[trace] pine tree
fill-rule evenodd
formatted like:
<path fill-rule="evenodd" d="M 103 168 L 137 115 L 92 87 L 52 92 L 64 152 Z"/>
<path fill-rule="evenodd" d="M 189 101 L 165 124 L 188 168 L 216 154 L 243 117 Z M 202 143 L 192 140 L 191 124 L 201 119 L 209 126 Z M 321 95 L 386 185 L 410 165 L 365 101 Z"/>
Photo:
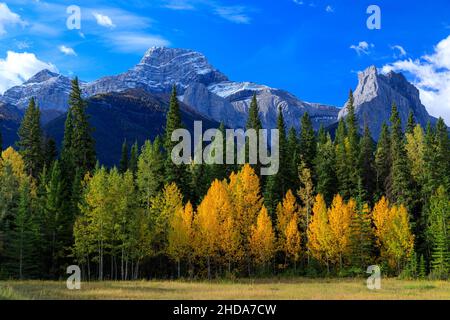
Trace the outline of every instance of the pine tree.
<path fill-rule="evenodd" d="M 361 171 L 361 183 L 364 190 L 365 194 L 362 200 L 367 202 L 372 203 L 376 187 L 376 179 L 375 167 L 374 144 L 368 127 L 366 123 L 364 130 L 364 134 L 361 140 L 360 145 L 360 151 L 359 160 Z"/>
<path fill-rule="evenodd" d="M 346 159 L 349 172 L 349 192 L 351 197 L 355 197 L 357 192 L 359 178 L 361 173 L 360 166 L 360 142 L 358 126 L 358 121 L 355 114 L 353 93 L 350 89 L 348 104 L 347 102 L 347 109 L 348 113 L 346 119 L 347 134 L 346 155 Z"/>
<path fill-rule="evenodd" d="M 337 131 L 336 130 L 335 145 L 336 173 L 338 185 L 338 190 L 340 195 L 345 199 L 349 199 L 351 195 L 352 191 L 351 176 L 351 168 L 349 168 L 349 162 L 347 158 L 348 143 L 347 134 L 347 130 L 346 125 L 343 119 L 340 119 Z"/>
<path fill-rule="evenodd" d="M 420 256 L 419 265 L 419 278 L 421 279 L 425 279 L 426 275 L 427 275 L 426 266 L 425 260 L 423 255 Z"/>
<path fill-rule="evenodd" d="M 298 173 L 298 169 L 300 162 L 300 151 L 299 142 L 295 128 L 291 127 L 288 133 L 287 141 L 286 154 L 287 154 L 286 165 L 286 189 L 289 190 L 298 190 L 299 186 Z"/>
<path fill-rule="evenodd" d="M 388 182 L 388 178 L 390 174 L 391 165 L 390 144 L 390 135 L 388 126 L 383 122 L 382 128 L 378 142 L 376 150 L 375 159 L 376 183 L 376 196 L 375 200 L 379 199 L 386 194 L 386 187 Z"/>
<path fill-rule="evenodd" d="M 391 120 L 390 118 L 391 124 L 390 151 L 391 167 L 390 174 L 388 178 L 387 195 L 389 199 L 392 203 L 402 204 L 411 210 L 412 206 L 412 194 L 411 189 L 412 189 L 410 177 L 410 172 L 408 167 L 407 158 L 404 146 L 404 142 L 400 117 L 395 102 L 392 107 Z"/>
<path fill-rule="evenodd" d="M 413 113 L 411 109 L 408 116 L 408 123 L 407 121 L 406 131 L 405 133 L 409 134 L 413 134 L 414 129 L 416 126 L 416 125 Z"/>
<path fill-rule="evenodd" d="M 313 170 L 314 159 L 316 152 L 316 146 L 317 144 L 315 135 L 311 120 L 308 113 L 306 111 L 301 118 L 301 127 L 299 145 L 299 149 L 301 161 L 304 161 L 307 168 Z"/>
<path fill-rule="evenodd" d="M 252 129 L 256 131 L 256 138 L 257 136 L 256 142 L 257 150 L 259 150 L 259 132 L 262 128 L 262 124 L 259 115 L 259 109 L 256 94 L 254 94 L 251 101 L 248 113 L 248 119 L 247 117 L 246 128 L 247 130 Z M 246 162 L 250 162 L 250 152 L 251 150 L 248 139 L 246 139 L 245 152 L 246 158 Z M 256 165 L 251 164 L 254 170 L 259 173 L 261 166 L 258 159 Z"/>
<path fill-rule="evenodd" d="M 71 131 L 68 138 L 68 146 L 71 150 L 71 155 L 73 158 L 73 163 L 76 168 L 80 169 L 83 176 L 85 172 L 91 171 L 95 166 L 96 161 L 95 144 L 92 134 L 93 129 L 90 127 L 86 111 L 87 103 L 83 100 L 81 90 L 79 86 L 78 78 L 74 78 L 72 82 L 71 92 L 69 96 L 69 115 L 70 113 L 69 125 L 70 127 L 66 129 Z"/>
<path fill-rule="evenodd" d="M 166 118 L 166 123 L 164 141 L 164 148 L 166 153 L 165 166 L 165 182 L 171 184 L 169 183 L 174 183 L 182 189 L 183 193 L 187 193 L 185 189 L 187 185 L 187 179 L 186 166 L 182 164 L 178 165 L 173 162 L 172 155 L 172 151 L 173 147 L 178 143 L 171 141 L 172 133 L 178 129 L 183 128 L 176 87 L 174 85 L 171 96 L 169 107 Z"/>
<path fill-rule="evenodd" d="M 130 171 L 131 171 L 135 176 L 138 168 L 138 165 L 139 149 L 137 141 L 132 145 L 130 153 L 129 166 Z"/>
<path fill-rule="evenodd" d="M 352 251 L 351 260 L 353 266 L 357 266 L 363 269 L 365 268 L 373 262 L 372 258 L 374 243 L 372 230 L 371 211 L 368 204 L 363 201 L 363 194 L 362 185 L 360 182 L 359 187 L 359 193 L 356 199 L 356 209 L 351 226 L 351 253 Z"/>
<path fill-rule="evenodd" d="M 122 145 L 121 156 L 121 157 L 119 165 L 119 172 L 124 173 L 128 170 L 129 164 L 129 154 L 128 145 L 125 139 Z"/>
<path fill-rule="evenodd" d="M 327 204 L 331 204 L 331 202 L 335 193 L 337 181 L 336 173 L 335 150 L 330 134 L 326 134 L 325 139 L 319 139 L 319 141 L 317 149 L 317 153 L 315 161 L 315 169 L 317 184 L 316 188 L 318 193 L 323 195 Z"/>
<path fill-rule="evenodd" d="M 20 127 L 18 131 L 19 140 L 17 143 L 19 150 L 22 155 L 26 167 L 27 173 L 36 178 L 37 178 L 44 165 L 43 142 L 43 137 L 40 122 L 40 111 L 33 98 L 31 98 Z"/>
<path fill-rule="evenodd" d="M 45 142 L 44 151 L 44 165 L 48 168 L 50 168 L 55 160 L 57 159 L 58 155 L 57 147 L 56 145 L 56 141 L 52 138 L 47 138 Z"/>
<path fill-rule="evenodd" d="M 440 278 L 445 278 L 449 275 L 450 269 L 450 198 L 446 193 L 445 189 L 442 185 L 431 198 L 430 203 L 428 227 L 427 233 L 432 253 L 431 268 L 434 276 Z"/>
<path fill-rule="evenodd" d="M 12 230 L 7 234 L 8 238 L 7 245 L 7 256 L 9 260 L 11 275 L 20 279 L 32 276 L 36 272 L 37 262 L 39 257 L 37 255 L 35 232 L 36 227 L 33 223 L 32 210 L 32 203 L 30 195 L 30 187 L 29 183 L 25 183 L 20 186 L 20 194 L 17 211 L 12 223 Z"/>
<path fill-rule="evenodd" d="M 265 187 L 264 197 L 266 206 L 269 212 L 273 214 L 275 212 L 276 204 L 281 201 L 282 197 L 288 191 L 287 186 L 288 182 L 289 170 L 287 148 L 286 131 L 281 107 L 279 107 L 279 112 L 277 120 L 277 128 L 279 132 L 279 171 L 274 175 L 268 177 Z"/>
<path fill-rule="evenodd" d="M 72 217 L 68 216 L 72 213 L 63 210 L 65 201 L 63 194 L 62 175 L 59 162 L 55 161 L 51 169 L 48 181 L 45 187 L 43 214 L 43 223 L 42 230 L 44 245 L 44 251 L 45 261 L 44 265 L 46 273 L 54 277 L 58 276 L 58 268 L 59 260 L 63 254 L 64 246 L 70 244 L 67 239 L 70 235 L 71 231 L 70 228 Z"/>

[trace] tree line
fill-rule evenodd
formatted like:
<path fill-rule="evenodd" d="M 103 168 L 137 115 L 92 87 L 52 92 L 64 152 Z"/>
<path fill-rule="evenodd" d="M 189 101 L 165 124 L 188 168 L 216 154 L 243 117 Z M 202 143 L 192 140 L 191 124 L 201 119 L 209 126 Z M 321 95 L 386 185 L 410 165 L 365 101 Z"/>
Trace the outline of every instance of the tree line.
<path fill-rule="evenodd" d="M 314 276 L 337 275 L 347 276 L 363 274 L 369 265 L 379 264 L 387 274 L 413 278 L 447 278 L 450 270 L 450 141 L 447 127 L 441 117 L 434 126 L 429 123 L 425 129 L 415 123 L 412 112 L 407 124 L 403 127 L 394 102 L 389 123 L 384 124 L 378 142 L 374 143 L 367 125 L 360 132 L 350 91 L 347 117 L 340 120 L 333 138 L 322 126 L 316 134 L 307 112 L 300 120 L 300 131 L 286 130 L 281 108 L 278 116 L 280 169 L 276 175 L 265 177 L 256 174 L 260 165 L 172 164 L 170 152 L 176 142 L 171 141 L 172 131 L 183 127 L 175 87 L 172 93 L 164 135 L 140 145 L 124 143 L 118 168 L 105 168 L 96 161 L 95 145 L 78 82 L 73 79 L 62 146 L 58 153 L 54 140 L 45 136 L 40 125 L 40 110 L 32 98 L 19 130 L 16 150 L 10 147 L 2 152 L 0 163 L 0 278 L 60 278 L 68 264 L 81 265 L 85 279 L 115 279 L 246 276 L 284 274 Z M 261 129 L 257 100 L 255 95 L 251 103 L 246 128 Z"/>

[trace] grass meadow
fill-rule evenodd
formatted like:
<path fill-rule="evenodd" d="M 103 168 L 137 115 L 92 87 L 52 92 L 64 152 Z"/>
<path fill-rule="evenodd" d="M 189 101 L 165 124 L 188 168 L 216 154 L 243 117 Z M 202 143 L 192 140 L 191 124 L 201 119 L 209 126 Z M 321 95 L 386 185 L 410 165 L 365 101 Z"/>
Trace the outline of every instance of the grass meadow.
<path fill-rule="evenodd" d="M 211 299 L 224 300 L 228 299 L 251 300 L 264 300 L 268 299 L 281 300 L 399 300 L 430 299 L 441 299 L 450 300 L 450 281 L 423 281 L 388 279 L 382 279 L 380 290 L 368 290 L 365 279 L 318 279 L 296 278 L 294 279 L 268 279 L 224 281 L 126 281 L 82 282 L 80 290 L 67 290 L 65 281 L 0 281 L 0 299 L 35 299 L 39 300 L 54 299 L 111 300 L 118 299 L 151 300 L 157 299 L 172 300 L 184 299 L 191 300 L 204 300 Z"/>

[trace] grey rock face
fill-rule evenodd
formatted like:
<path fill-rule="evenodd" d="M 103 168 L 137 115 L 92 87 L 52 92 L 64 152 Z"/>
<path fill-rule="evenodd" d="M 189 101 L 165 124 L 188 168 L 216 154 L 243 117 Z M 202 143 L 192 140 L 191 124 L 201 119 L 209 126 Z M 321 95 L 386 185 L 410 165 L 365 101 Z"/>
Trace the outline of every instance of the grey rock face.
<path fill-rule="evenodd" d="M 288 127 L 299 127 L 301 117 L 306 110 L 310 115 L 316 130 L 322 124 L 326 126 L 336 121 L 339 110 L 334 107 L 303 102 L 288 92 L 248 82 L 230 82 L 227 77 L 211 65 L 203 54 L 190 50 L 154 47 L 148 50 L 138 64 L 127 72 L 114 76 L 105 77 L 90 83 L 81 83 L 83 91 L 86 97 L 104 93 L 119 92 L 131 89 L 142 89 L 151 93 L 167 93 L 171 91 L 173 85 L 177 86 L 180 100 L 202 115 L 218 122 L 222 122 L 229 127 L 240 128 L 245 127 L 248 111 L 253 94 L 257 95 L 262 123 L 265 128 L 275 128 L 279 106 L 282 110 Z M 26 108 L 31 97 L 35 97 L 42 111 L 44 124 L 55 118 L 67 110 L 71 79 L 44 69 L 22 85 L 9 89 L 0 100 L 16 105 L 22 109 Z"/>
<path fill-rule="evenodd" d="M 276 123 L 279 107 L 282 110 L 287 128 L 293 127 L 298 129 L 300 124 L 300 119 L 305 112 L 308 112 L 316 129 L 322 124 L 326 126 L 336 121 L 338 115 L 339 109 L 329 106 L 304 102 L 298 99 L 293 95 L 285 91 L 272 88 L 248 82 L 228 82 L 216 83 L 208 87 L 211 92 L 229 102 L 236 112 L 236 118 L 229 119 L 230 124 L 239 127 L 245 127 L 246 122 L 251 101 L 254 94 L 256 94 L 261 120 L 264 128 L 276 128 Z"/>
<path fill-rule="evenodd" d="M 27 108 L 30 100 L 33 96 L 35 98 L 41 110 L 43 122 L 45 123 L 55 118 L 63 113 L 67 110 L 67 103 L 71 85 L 69 78 L 52 72 L 48 70 L 42 70 L 20 86 L 13 87 L 6 91 L 0 99 L 2 101 L 14 105 L 23 110 Z"/>
<path fill-rule="evenodd" d="M 227 80 L 227 77 L 211 66 L 204 55 L 200 53 L 190 50 L 155 47 L 148 50 L 138 64 L 130 70 L 120 75 L 102 78 L 89 84 L 85 89 L 86 94 L 90 96 L 98 93 L 115 92 L 121 91 L 132 88 L 140 88 L 150 92 L 169 92 L 175 84 L 181 94 L 191 83 L 200 83 L 206 85 L 216 82 Z"/>
<path fill-rule="evenodd" d="M 430 116 L 421 102 L 418 89 L 408 82 L 404 76 L 400 73 L 391 72 L 385 75 L 379 74 L 375 66 L 372 66 L 359 74 L 359 82 L 354 94 L 354 100 L 355 112 L 357 116 L 361 131 L 362 131 L 366 122 L 374 139 L 378 139 L 383 122 L 389 124 L 392 104 L 395 102 L 397 106 L 403 127 L 405 128 L 410 111 L 413 112 L 416 122 L 425 127 L 428 121 L 435 122 L 435 118 Z M 339 119 L 347 115 L 347 102 L 339 114 Z"/>

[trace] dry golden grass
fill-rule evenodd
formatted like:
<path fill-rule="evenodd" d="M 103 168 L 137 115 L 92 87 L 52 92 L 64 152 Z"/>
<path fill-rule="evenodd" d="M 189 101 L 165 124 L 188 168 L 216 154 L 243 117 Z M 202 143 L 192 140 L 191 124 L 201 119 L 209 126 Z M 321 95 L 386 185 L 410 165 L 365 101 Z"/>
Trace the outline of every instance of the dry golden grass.
<path fill-rule="evenodd" d="M 140 281 L 118 282 L 111 281 L 101 282 L 83 282 L 80 290 L 67 290 L 65 282 L 49 281 L 0 281 L 0 299 L 140 299 L 162 299 L 175 300 L 179 299 L 198 300 L 215 299 L 219 300 L 228 299 L 252 299 L 256 300 L 273 299 L 302 300 L 312 299 L 349 300 L 371 300 L 384 299 L 388 300 L 435 299 L 450 299 L 450 282 L 438 281 L 411 281 L 392 279 L 382 279 L 382 289 L 372 291 L 366 288 L 365 279 L 316 279 L 296 278 L 287 280 L 269 279 L 227 281 L 198 282 L 182 281 Z"/>

